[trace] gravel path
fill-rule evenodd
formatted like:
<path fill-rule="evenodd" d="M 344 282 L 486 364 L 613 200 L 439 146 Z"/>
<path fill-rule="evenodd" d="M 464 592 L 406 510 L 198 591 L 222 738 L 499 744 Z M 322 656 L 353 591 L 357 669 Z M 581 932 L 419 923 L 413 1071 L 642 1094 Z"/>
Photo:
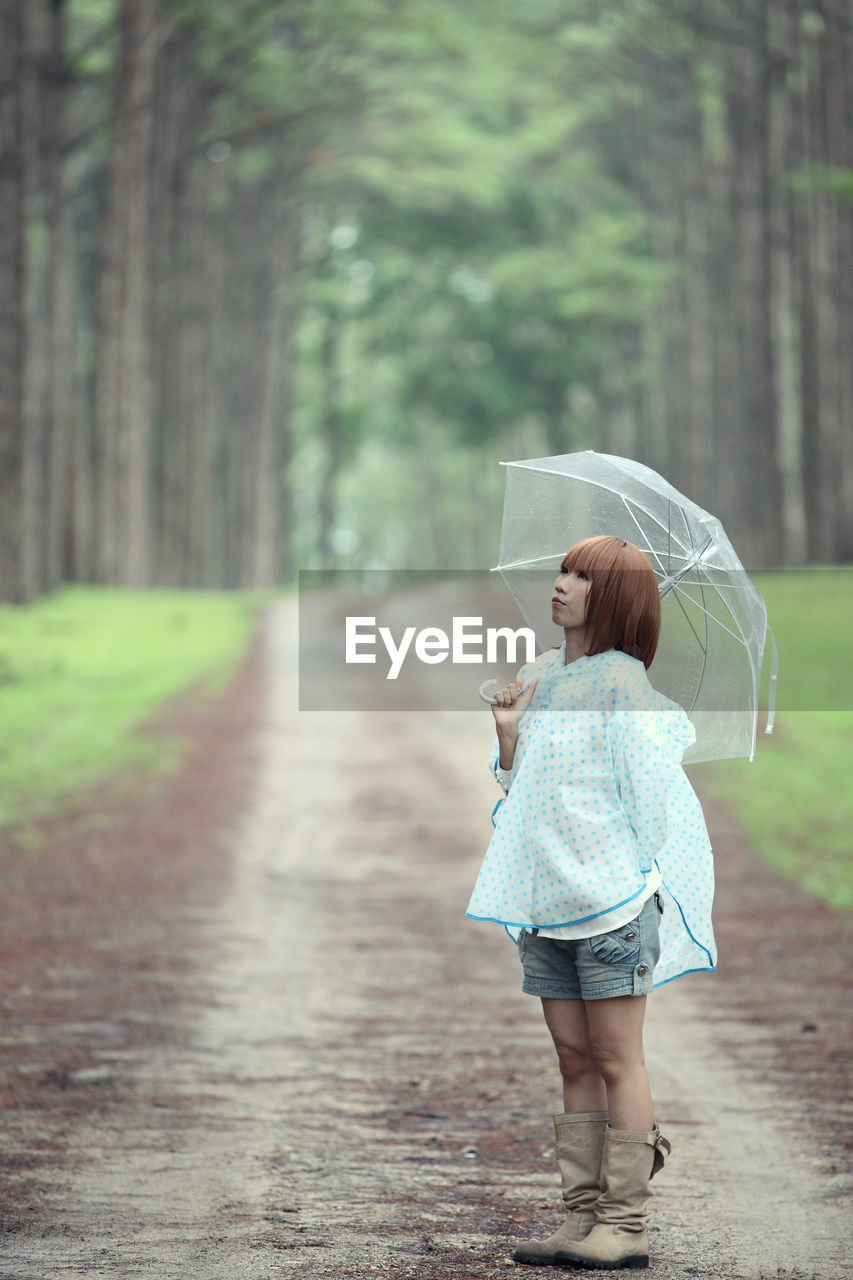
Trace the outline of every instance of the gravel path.
<path fill-rule="evenodd" d="M 509 1262 L 513 1236 L 552 1228 L 557 1220 L 549 1113 L 558 1109 L 559 1085 L 537 1002 L 521 995 L 515 950 L 498 928 L 464 921 L 463 911 L 488 834 L 494 788 L 481 762 L 490 730 L 483 711 L 401 715 L 388 712 L 296 715 L 294 606 L 286 603 L 273 614 L 268 635 L 269 695 L 262 725 L 255 799 L 229 835 L 233 856 L 211 901 L 196 901 L 185 910 L 185 968 L 160 976 L 180 988 L 180 1018 L 131 1048 L 101 1027 L 103 1051 L 88 1082 L 103 1098 L 66 1129 L 56 1161 L 18 1180 L 38 1210 L 25 1230 L 17 1220 L 0 1241 L 4 1277 L 144 1276 L 156 1280 L 259 1280 L 266 1277 L 503 1277 L 542 1274 Z M 659 1118 L 675 1149 L 656 1185 L 651 1271 L 661 1277 L 836 1278 L 850 1273 L 850 1217 L 841 1177 L 830 1175 L 813 1139 L 802 1131 L 802 1104 L 741 1064 L 767 1049 L 761 1031 L 709 1009 L 716 978 L 696 975 L 662 989 L 649 1000 L 648 1055 Z M 27 1141 L 19 1122 L 11 1146 Z"/>

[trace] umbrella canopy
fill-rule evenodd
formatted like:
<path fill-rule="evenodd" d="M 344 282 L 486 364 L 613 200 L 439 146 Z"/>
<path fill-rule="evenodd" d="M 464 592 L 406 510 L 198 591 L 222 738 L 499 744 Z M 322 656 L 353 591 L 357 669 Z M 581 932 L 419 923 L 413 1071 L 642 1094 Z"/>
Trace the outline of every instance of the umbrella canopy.
<path fill-rule="evenodd" d="M 765 603 L 741 564 L 719 520 L 685 497 L 653 470 L 630 459 L 587 451 L 558 456 L 508 463 L 498 572 L 502 575 L 542 650 L 560 643 L 563 634 L 551 618 L 551 589 L 562 558 L 571 546 L 587 537 L 603 534 L 626 538 L 648 556 L 659 582 L 662 610 L 660 642 L 648 675 L 654 687 L 684 708 L 696 730 L 696 742 L 685 754 L 685 762 L 754 755 L 761 671 L 767 630 Z M 775 693 L 775 645 L 770 697 Z M 772 728 L 772 709 L 766 731 Z"/>

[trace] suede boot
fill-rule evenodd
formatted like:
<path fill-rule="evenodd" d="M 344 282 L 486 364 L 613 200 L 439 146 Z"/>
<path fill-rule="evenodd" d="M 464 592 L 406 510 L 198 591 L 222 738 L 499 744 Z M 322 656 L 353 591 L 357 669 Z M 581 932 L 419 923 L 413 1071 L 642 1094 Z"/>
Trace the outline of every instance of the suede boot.
<path fill-rule="evenodd" d="M 595 1269 L 645 1268 L 649 1263 L 647 1211 L 652 1194 L 649 1184 L 652 1177 L 663 1166 L 664 1155 L 671 1151 L 670 1144 L 657 1126 L 650 1132 L 623 1131 L 606 1128 L 602 1167 L 601 1193 L 595 1205 L 595 1225 L 584 1239 L 554 1254 L 556 1264 Z"/>
<path fill-rule="evenodd" d="M 553 1265 L 558 1251 L 571 1248 L 593 1228 L 596 1221 L 593 1208 L 600 1192 L 600 1172 L 605 1131 L 607 1127 L 607 1112 L 569 1113 L 554 1116 L 556 1158 L 561 1175 L 563 1201 L 569 1215 L 560 1228 L 547 1239 L 519 1241 L 513 1255 L 515 1261 L 535 1265 Z"/>

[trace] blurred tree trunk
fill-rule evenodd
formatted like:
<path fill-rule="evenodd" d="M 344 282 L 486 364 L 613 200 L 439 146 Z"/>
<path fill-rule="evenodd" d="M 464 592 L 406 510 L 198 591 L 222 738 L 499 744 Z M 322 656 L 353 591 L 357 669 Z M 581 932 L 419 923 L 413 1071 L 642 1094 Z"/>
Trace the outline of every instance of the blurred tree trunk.
<path fill-rule="evenodd" d="M 4 300 L 0 320 L 0 595 L 6 600 L 21 601 L 28 597 L 29 585 L 25 580 L 22 535 L 24 450 L 25 446 L 25 389 L 23 376 L 25 353 L 25 156 L 23 103 L 18 91 L 24 72 L 25 37 L 22 9 L 17 0 L 0 0 L 0 25 L 4 34 L 0 46 L 0 296 Z"/>
<path fill-rule="evenodd" d="M 323 449 L 323 462 L 318 493 L 318 549 L 321 565 L 326 568 L 334 568 L 336 561 L 333 537 L 337 514 L 337 488 L 343 450 L 342 429 L 341 328 L 342 322 L 339 309 L 333 302 L 328 302 L 323 309 L 323 331 L 320 354 L 320 371 L 322 380 L 320 426 Z"/>
<path fill-rule="evenodd" d="M 98 581 L 96 547 L 96 499 L 97 485 L 94 419 L 95 394 L 98 354 L 96 339 L 101 216 L 102 210 L 103 166 L 107 145 L 106 140 L 100 153 L 90 157 L 81 177 L 72 186 L 72 231 L 74 242 L 74 300 L 73 335 L 77 398 L 71 423 L 73 432 L 70 448 L 71 493 L 70 497 L 69 576 L 74 581 L 93 582 Z M 105 112 L 110 108 L 107 94 L 101 108 Z"/>
<path fill-rule="evenodd" d="M 713 506 L 712 475 L 705 456 L 705 448 L 710 442 L 713 410 L 706 359 L 708 324 L 705 291 L 707 272 L 705 240 L 706 198 L 701 123 L 690 64 L 673 67 L 673 89 L 668 105 L 673 114 L 664 155 L 660 157 L 666 172 L 661 191 L 666 193 L 671 233 L 665 256 L 679 268 L 666 298 L 664 375 L 667 407 L 667 473 L 676 487 L 692 493 L 700 504 Z"/>
<path fill-rule="evenodd" d="M 733 151 L 733 261 L 736 284 L 734 321 L 739 358 L 740 420 L 738 424 L 737 475 L 738 509 L 748 516 L 750 545 L 744 558 L 755 567 L 780 563 L 784 552 L 783 503 L 779 449 L 771 284 L 772 188 L 779 176 L 771 174 L 769 162 L 770 58 L 766 0 L 755 0 L 749 11 L 749 38 L 726 46 L 727 97 L 729 112 L 729 130 Z"/>
<path fill-rule="evenodd" d="M 296 242 L 295 207 L 291 191 L 292 177 L 280 168 L 269 196 L 271 217 L 270 252 L 271 287 L 269 299 L 262 399 L 258 424 L 258 463 L 256 477 L 254 551 L 249 578 L 249 585 L 267 587 L 280 583 L 285 555 L 289 556 L 286 533 L 290 530 L 289 502 L 285 503 L 284 476 L 291 452 L 291 376 L 292 340 L 296 311 Z"/>
<path fill-rule="evenodd" d="M 790 540 L 780 458 L 781 335 L 777 308 L 784 300 L 784 277 L 775 254 L 786 207 L 777 134 L 771 134 L 773 71 L 768 0 L 751 0 L 744 6 L 701 2 L 669 9 L 669 16 L 684 26 L 675 44 L 686 51 L 677 54 L 647 37 L 631 50 L 632 74 L 641 90 L 639 109 L 632 113 L 619 158 L 633 189 L 652 216 L 651 228 L 656 259 L 672 265 L 673 278 L 652 321 L 644 326 L 643 351 L 650 353 L 649 392 L 634 411 L 650 420 L 645 455 L 679 487 L 722 517 L 744 559 L 754 565 L 780 563 Z M 666 441 L 655 444 L 655 419 L 663 415 Z"/>
<path fill-rule="evenodd" d="M 791 141 L 794 110 L 789 83 L 792 63 L 790 55 L 792 35 L 789 16 L 783 7 L 774 7 L 769 12 L 770 83 L 768 105 L 768 142 L 771 189 L 769 215 L 771 312 L 770 316 L 776 383 L 775 394 L 778 417 L 779 458 L 783 497 L 784 563 L 802 563 L 806 555 L 806 525 L 801 472 L 802 408 L 799 369 L 800 354 L 799 309 L 795 257 L 796 229 L 787 175 L 792 166 Z"/>
<path fill-rule="evenodd" d="M 822 344 L 830 336 L 824 332 L 831 318 L 820 295 L 828 282 L 822 276 L 821 260 L 825 258 L 825 212 L 822 208 L 825 198 L 817 191 L 807 191 L 796 198 L 798 209 L 796 241 L 801 313 L 801 377 L 803 400 L 803 443 L 802 456 L 804 497 L 807 520 L 807 551 L 810 559 L 827 560 L 833 558 L 833 496 L 835 485 L 831 423 L 827 421 L 827 390 L 824 384 Z M 798 128 L 793 158 L 796 172 L 808 172 L 822 157 L 822 125 L 819 95 L 813 87 L 819 72 L 819 50 L 812 35 L 803 28 L 803 6 L 800 0 L 794 0 L 792 22 L 797 73 L 795 83 L 799 93 Z"/>
<path fill-rule="evenodd" d="M 797 0 L 794 7 L 796 87 L 799 91 L 799 124 L 794 146 L 794 170 L 802 182 L 794 196 L 797 224 L 797 263 L 802 312 L 801 371 L 803 394 L 803 483 L 807 522 L 807 546 L 810 559 L 828 561 L 848 558 L 853 551 L 853 517 L 849 511 L 853 494 L 853 447 L 850 443 L 853 394 L 850 353 L 853 294 L 850 280 L 853 251 L 853 208 L 828 189 L 822 175 L 831 167 L 853 168 L 850 67 L 853 28 L 843 10 L 826 3 L 805 4 Z"/>
<path fill-rule="evenodd" d="M 227 217 L 223 252 L 225 262 L 223 288 L 224 300 L 220 326 L 215 335 L 219 396 L 218 410 L 223 422 L 224 442 L 223 472 L 224 498 L 222 515 L 224 546 L 223 569 L 225 583 L 232 588 L 241 584 L 244 560 L 243 546 L 248 519 L 245 507 L 249 486 L 243 475 L 252 464 L 246 453 L 250 445 L 249 426 L 258 378 L 257 357 L 257 319 L 255 305 L 256 284 L 254 262 L 260 251 L 257 234 L 246 235 L 246 227 L 256 227 L 254 201 L 239 181 L 233 179 L 229 184 Z"/>
<path fill-rule="evenodd" d="M 48 177 L 47 204 L 48 251 L 47 256 L 47 352 L 46 507 L 44 515 L 46 587 L 53 588 L 69 575 L 71 524 L 71 448 L 75 435 L 77 403 L 74 356 L 74 331 L 73 247 L 71 217 L 71 198 L 67 176 L 68 115 L 70 75 L 65 52 L 67 0 L 49 0 L 49 41 L 44 77 L 44 146 Z"/>
<path fill-rule="evenodd" d="M 26 427 L 22 515 L 25 571 L 29 595 L 57 586 L 64 574 L 70 505 L 68 457 L 74 414 L 73 316 L 71 210 L 66 174 L 69 75 L 65 60 L 65 0 L 41 0 L 37 5 L 22 7 L 27 53 L 19 89 L 24 114 L 25 156 L 25 203 L 28 238 L 26 282 L 27 338 L 25 355 Z"/>
<path fill-rule="evenodd" d="M 149 326 L 149 216 L 152 101 L 158 35 L 156 0 L 122 0 L 119 18 L 120 46 L 116 87 L 116 115 L 105 184 L 97 325 L 97 372 L 95 393 L 96 495 L 96 547 L 98 580 L 126 585 L 145 585 L 150 573 L 150 512 L 151 384 Z"/>
<path fill-rule="evenodd" d="M 596 413 L 597 429 L 596 436 L 598 447 L 605 452 L 637 458 L 642 412 L 642 404 L 638 394 L 638 365 L 641 358 L 641 333 L 638 326 L 626 328 L 618 337 L 618 357 L 602 374 L 601 400 Z"/>
<path fill-rule="evenodd" d="M 215 412 L 217 369 L 212 350 L 216 319 L 213 298 L 220 254 L 211 232 L 215 222 L 211 207 L 210 162 L 199 144 L 208 120 L 208 84 L 198 63 L 195 33 L 180 27 L 171 37 L 158 60 L 156 130 L 158 145 L 152 160 L 154 281 L 154 361 L 156 366 L 154 416 L 156 427 L 156 580 L 172 585 L 217 586 L 216 541 L 218 418 Z"/>
<path fill-rule="evenodd" d="M 211 165 L 203 151 L 188 164 L 184 207 L 185 217 L 181 222 L 183 244 L 178 335 L 180 342 L 181 394 L 178 419 L 187 438 L 187 465 L 184 472 L 186 518 L 187 522 L 184 583 L 197 586 L 212 586 L 217 583 L 214 559 L 217 488 L 217 465 L 220 451 L 219 420 L 215 411 L 216 377 L 213 354 L 214 294 L 218 248 L 211 233 L 215 225 L 210 206 L 211 192 Z"/>
<path fill-rule="evenodd" d="M 154 131 L 158 142 L 151 155 L 152 242 L 151 246 L 152 312 L 152 367 L 154 371 L 152 394 L 153 467 L 152 515 L 156 582 L 171 586 L 182 586 L 185 563 L 185 498 L 182 481 L 185 471 L 183 426 L 178 413 L 180 368 L 178 355 L 180 258 L 184 149 L 187 143 L 184 125 L 187 102 L 187 83 L 194 70 L 187 51 L 192 38 L 182 27 L 166 41 L 157 61 L 154 102 Z"/>
<path fill-rule="evenodd" d="M 24 436 L 22 532 L 23 571 L 27 598 L 40 593 L 45 585 L 43 524 L 46 505 L 45 478 L 45 455 L 48 405 L 45 391 L 49 375 L 46 346 L 48 311 L 46 294 L 45 231 L 45 168 L 42 141 L 43 111 L 42 90 L 42 67 L 45 54 L 42 5 L 21 6 L 25 52 L 18 87 L 22 108 L 24 144 L 24 193 L 27 240 L 25 255 L 24 287 L 25 291 L 24 396 L 25 431 Z"/>
<path fill-rule="evenodd" d="M 293 175 L 283 160 L 278 162 L 265 188 L 260 207 L 258 233 L 264 250 L 259 265 L 258 310 L 255 323 L 260 354 L 260 398 L 256 397 L 247 426 L 251 443 L 246 455 L 251 464 L 244 469 L 244 491 L 247 516 L 241 572 L 241 586 L 270 587 L 282 580 L 282 529 L 289 516 L 282 517 L 284 463 L 290 452 L 290 376 L 291 344 L 296 305 L 296 241 L 295 206 L 292 196 Z"/>
<path fill-rule="evenodd" d="M 834 547 L 836 560 L 845 563 L 853 562 L 853 357 L 853 191 L 848 190 L 846 198 L 833 197 L 833 245 L 830 255 L 830 275 L 836 321 L 838 396 L 836 415 L 839 426 L 839 480 Z M 827 160 L 853 180 L 853 10 L 849 4 L 825 5 L 828 14 L 823 39 L 825 75 L 825 107 Z"/>
<path fill-rule="evenodd" d="M 218 318 L 214 341 L 215 363 L 220 372 L 216 414 L 221 426 L 214 467 L 220 490 L 222 519 L 214 524 L 214 534 L 224 549 L 224 577 L 228 586 L 267 587 L 280 582 L 284 460 L 290 450 L 290 349 L 295 293 L 294 223 L 289 185 L 278 163 L 259 186 L 249 190 L 239 179 L 231 182 L 224 243 L 224 269 L 215 277 L 212 298 Z"/>
<path fill-rule="evenodd" d="M 659 304 L 644 324 L 636 326 L 635 360 L 645 364 L 645 386 L 630 397 L 638 455 L 703 504 L 715 509 L 719 502 L 719 420 L 715 390 L 715 285 L 725 278 L 713 266 L 716 229 L 709 185 L 713 179 L 703 137 L 703 122 L 697 98 L 694 66 L 688 58 L 664 59 L 644 48 L 634 58 L 634 73 L 643 90 L 640 106 L 625 123 L 625 149 L 621 158 L 631 173 L 633 190 L 651 214 L 652 249 L 657 259 L 671 266 L 672 278 Z"/>

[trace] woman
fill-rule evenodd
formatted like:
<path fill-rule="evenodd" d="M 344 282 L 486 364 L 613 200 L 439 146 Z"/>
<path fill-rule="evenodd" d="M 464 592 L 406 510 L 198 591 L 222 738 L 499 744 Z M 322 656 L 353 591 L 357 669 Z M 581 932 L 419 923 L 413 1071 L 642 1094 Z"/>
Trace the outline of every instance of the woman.
<path fill-rule="evenodd" d="M 576 544 L 565 556 L 553 589 L 552 618 L 565 632 L 561 648 L 541 656 L 498 694 L 494 714 L 498 736 L 491 764 L 507 798 L 499 803 L 494 832 L 466 914 L 502 923 L 518 943 L 526 993 L 540 997 L 562 1076 L 564 1114 L 554 1116 L 557 1158 L 568 1217 L 549 1239 L 520 1242 L 513 1256 L 519 1262 L 610 1269 L 647 1266 L 649 1182 L 671 1147 L 655 1123 L 641 1034 L 648 991 L 694 969 L 713 969 L 716 957 L 710 915 L 713 886 L 712 854 L 701 809 L 680 763 L 685 749 L 696 737 L 684 711 L 652 688 L 645 673 L 655 654 L 660 626 L 660 600 L 654 573 L 642 551 L 623 539 L 601 535 Z"/>

